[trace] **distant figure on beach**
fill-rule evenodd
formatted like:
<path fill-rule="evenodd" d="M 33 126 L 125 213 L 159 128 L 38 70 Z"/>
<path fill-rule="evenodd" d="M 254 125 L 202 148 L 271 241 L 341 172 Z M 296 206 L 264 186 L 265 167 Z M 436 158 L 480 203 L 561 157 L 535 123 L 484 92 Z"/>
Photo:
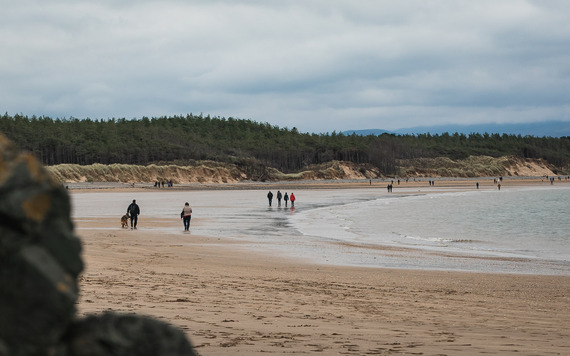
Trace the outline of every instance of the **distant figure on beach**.
<path fill-rule="evenodd" d="M 268 200 L 269 204 L 270 208 L 272 204 L 273 194 L 270 190 L 267 195 Z"/>
<path fill-rule="evenodd" d="M 133 200 L 131 204 L 128 206 L 127 211 L 130 217 L 131 229 L 137 229 L 138 216 L 140 213 L 140 209 L 138 205 L 136 204 L 136 200 Z"/>
<path fill-rule="evenodd" d="M 281 207 L 281 203 L 282 195 L 280 191 L 278 189 L 277 195 L 278 207 Z"/>
<path fill-rule="evenodd" d="M 501 188 L 501 184 L 499 182 L 498 186 L 498 190 L 502 189 Z"/>
<path fill-rule="evenodd" d="M 190 207 L 188 202 L 186 202 L 181 213 L 181 217 L 183 220 L 184 227 L 184 231 L 189 231 L 190 224 L 191 220 L 192 208 Z"/>
<path fill-rule="evenodd" d="M 479 182 L 476 182 L 476 188 L 479 189 Z"/>
<path fill-rule="evenodd" d="M 292 192 L 290 196 L 291 205 L 292 209 L 294 207 L 294 203 L 296 199 L 295 195 Z"/>
<path fill-rule="evenodd" d="M 393 184 L 391 183 L 387 185 L 387 190 L 388 192 L 392 192 L 393 190 Z"/>
<path fill-rule="evenodd" d="M 288 194 L 285 192 L 283 199 L 284 199 L 285 207 L 287 207 L 287 205 L 289 198 Z"/>

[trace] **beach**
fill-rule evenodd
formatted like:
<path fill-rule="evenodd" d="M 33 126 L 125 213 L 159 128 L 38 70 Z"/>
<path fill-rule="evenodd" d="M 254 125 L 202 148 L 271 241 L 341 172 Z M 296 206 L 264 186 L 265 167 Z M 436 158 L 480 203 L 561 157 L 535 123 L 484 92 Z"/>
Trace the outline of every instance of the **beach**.
<path fill-rule="evenodd" d="M 371 355 L 408 354 L 439 355 L 509 354 L 530 355 L 570 355 L 570 296 L 570 275 L 512 274 L 342 266 L 310 262 L 306 259 L 268 253 L 258 241 L 253 249 L 250 241 L 211 234 L 182 233 L 181 221 L 160 215 L 150 216 L 142 210 L 139 230 L 120 229 L 119 217 L 112 210 L 108 216 L 74 218 L 77 233 L 82 239 L 85 270 L 80 279 L 81 292 L 77 307 L 80 315 L 110 310 L 151 315 L 183 329 L 201 355 L 245 354 L 322 354 Z M 110 196 L 134 193 L 134 189 L 111 190 Z M 209 222 L 204 216 L 192 222 L 197 229 Z M 95 197 L 97 193 L 71 192 Z M 471 182 L 449 184 L 470 186 Z"/>

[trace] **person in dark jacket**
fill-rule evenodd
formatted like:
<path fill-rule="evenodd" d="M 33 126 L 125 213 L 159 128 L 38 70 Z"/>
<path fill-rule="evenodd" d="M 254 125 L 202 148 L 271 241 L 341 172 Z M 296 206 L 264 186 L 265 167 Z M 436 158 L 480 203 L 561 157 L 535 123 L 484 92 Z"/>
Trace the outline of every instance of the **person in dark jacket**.
<path fill-rule="evenodd" d="M 278 207 L 281 207 L 281 204 L 282 194 L 278 189 L 277 195 Z"/>
<path fill-rule="evenodd" d="M 269 203 L 270 208 L 272 204 L 273 194 L 270 190 L 267 195 L 267 196 Z"/>
<path fill-rule="evenodd" d="M 288 194 L 285 192 L 283 199 L 284 199 L 285 207 L 287 207 L 288 202 L 289 198 Z"/>
<path fill-rule="evenodd" d="M 131 229 L 137 229 L 138 216 L 140 213 L 140 209 L 138 205 L 136 204 L 136 200 L 133 200 L 131 204 L 128 206 L 127 211 L 130 217 L 131 227 Z"/>

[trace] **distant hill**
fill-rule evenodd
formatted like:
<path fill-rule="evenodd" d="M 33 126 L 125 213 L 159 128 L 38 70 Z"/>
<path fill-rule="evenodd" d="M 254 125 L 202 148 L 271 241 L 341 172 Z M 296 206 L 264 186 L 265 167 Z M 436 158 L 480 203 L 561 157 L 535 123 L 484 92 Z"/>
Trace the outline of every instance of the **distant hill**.
<path fill-rule="evenodd" d="M 371 135 L 377 136 L 386 133 L 390 133 L 388 134 L 396 133 L 390 131 L 378 129 L 364 129 L 362 130 L 352 130 L 342 131 L 341 133 L 345 135 L 350 135 L 354 134 L 362 136 L 366 136 Z"/>
<path fill-rule="evenodd" d="M 495 134 L 493 133 L 503 134 L 540 137 L 557 137 L 570 136 L 570 122 L 558 121 L 549 121 L 545 122 L 508 124 L 485 124 L 463 125 L 449 125 L 421 126 L 408 128 L 404 128 L 391 131 L 378 129 L 350 130 L 341 132 L 346 135 L 352 135 L 353 133 L 364 136 L 371 135 L 380 135 L 384 133 L 391 133 L 399 135 L 412 134 L 423 134 L 427 133 L 434 134 L 451 133 L 462 133 L 467 135 L 471 133 L 484 133 Z"/>

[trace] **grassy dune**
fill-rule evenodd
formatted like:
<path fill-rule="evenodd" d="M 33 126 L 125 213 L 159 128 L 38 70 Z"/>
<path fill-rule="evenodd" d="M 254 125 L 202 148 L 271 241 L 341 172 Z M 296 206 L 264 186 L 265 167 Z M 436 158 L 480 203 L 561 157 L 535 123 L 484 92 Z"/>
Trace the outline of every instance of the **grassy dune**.
<path fill-rule="evenodd" d="M 435 158 L 425 158 L 400 161 L 401 176 L 463 177 L 516 176 L 551 176 L 556 174 L 552 171 L 556 168 L 549 165 L 543 160 L 527 159 L 526 160 L 514 157 L 500 157 L 496 158 L 487 156 L 471 156 L 466 159 L 455 161 L 445 157 Z"/>
<path fill-rule="evenodd" d="M 143 166 L 119 164 L 106 165 L 96 164 L 84 166 L 67 164 L 52 166 L 47 168 L 56 178 L 62 182 L 121 182 L 125 183 L 146 182 L 165 182 L 170 180 L 178 184 L 185 183 L 208 182 L 223 183 L 236 182 L 246 178 L 243 174 L 236 166 L 230 165 L 221 165 L 214 162 L 203 162 L 194 166 L 162 165 L 161 166 L 155 165 Z"/>
<path fill-rule="evenodd" d="M 368 165 L 359 165 L 348 162 L 333 161 L 325 164 L 310 166 L 299 172 L 286 174 L 270 167 L 263 167 L 255 173 L 249 173 L 244 169 L 232 164 L 224 164 L 211 161 L 201 161 L 189 166 L 173 165 L 153 165 L 143 166 L 119 164 L 106 165 L 96 164 L 85 166 L 66 164 L 47 167 L 54 177 L 63 182 L 116 182 L 129 183 L 165 181 L 171 180 L 176 184 L 199 183 L 230 183 L 245 180 L 263 180 L 276 181 L 342 179 L 371 179 L 383 177 L 382 173 L 375 167 Z M 512 157 L 504 157 L 496 158 L 484 156 L 478 156 L 456 161 L 446 158 L 427 158 L 399 161 L 399 177 L 474 177 L 497 176 L 552 176 L 554 167 L 550 167 L 543 160 L 524 160 Z"/>

